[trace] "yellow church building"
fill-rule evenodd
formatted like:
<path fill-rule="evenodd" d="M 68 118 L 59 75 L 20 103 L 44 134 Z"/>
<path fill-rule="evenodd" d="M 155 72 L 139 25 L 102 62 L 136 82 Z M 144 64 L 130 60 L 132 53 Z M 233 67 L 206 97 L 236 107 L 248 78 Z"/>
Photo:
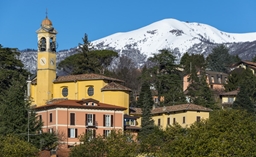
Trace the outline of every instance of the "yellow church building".
<path fill-rule="evenodd" d="M 46 17 L 42 22 L 40 28 L 36 31 L 37 35 L 38 44 L 37 63 L 37 73 L 35 77 L 27 81 L 28 85 L 27 95 L 32 99 L 32 106 L 38 107 L 45 105 L 50 101 L 54 99 L 69 99 L 73 100 L 94 99 L 99 101 L 99 102 L 118 106 L 126 108 L 125 113 L 128 114 L 129 106 L 129 95 L 130 89 L 124 86 L 124 81 L 102 75 L 94 74 L 66 75 L 68 76 L 56 76 L 56 40 L 57 30 L 53 26 L 52 22 Z"/>

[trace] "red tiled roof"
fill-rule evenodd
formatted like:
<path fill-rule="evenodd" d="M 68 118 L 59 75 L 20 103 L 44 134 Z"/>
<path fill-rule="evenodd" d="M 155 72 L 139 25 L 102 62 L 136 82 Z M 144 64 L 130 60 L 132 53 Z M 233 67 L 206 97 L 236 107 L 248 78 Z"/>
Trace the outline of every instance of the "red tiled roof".
<path fill-rule="evenodd" d="M 80 74 L 78 75 L 71 75 L 61 76 L 57 77 L 55 81 L 54 81 L 55 83 L 60 82 L 69 82 L 74 81 L 89 80 L 107 80 L 120 82 L 124 82 L 124 81 L 117 79 L 109 77 L 103 75 L 95 74 Z"/>
<path fill-rule="evenodd" d="M 157 107 L 151 110 L 151 113 L 154 114 L 170 112 L 185 111 L 203 111 L 208 112 L 212 111 L 211 109 L 201 106 L 193 104 L 179 104 L 181 105 L 167 106 L 161 107 Z M 142 112 L 141 108 L 130 108 L 136 112 L 132 112 L 131 114 L 142 114 Z"/>
<path fill-rule="evenodd" d="M 54 108 L 58 107 L 71 108 L 76 108 L 93 109 L 98 109 L 115 110 L 127 110 L 125 109 L 127 108 L 118 106 L 102 103 L 101 103 L 98 101 L 93 99 L 75 100 L 61 99 L 57 99 L 49 102 L 45 105 L 37 107 L 34 108 L 37 110 L 39 110 L 47 108 Z M 96 102 L 97 104 L 96 106 L 86 105 L 82 105 L 87 102 Z"/>
<path fill-rule="evenodd" d="M 103 91 L 114 90 L 120 90 L 127 91 L 131 91 L 131 89 L 117 83 L 113 82 L 110 83 L 102 88 L 101 90 Z"/>
<path fill-rule="evenodd" d="M 142 114 L 142 112 L 141 108 L 137 108 L 133 107 L 131 109 L 130 107 L 130 111 L 133 113 L 131 114 Z"/>
<path fill-rule="evenodd" d="M 233 91 L 221 93 L 220 96 L 236 96 L 237 95 L 239 91 L 237 90 L 233 90 Z"/>
<path fill-rule="evenodd" d="M 181 105 L 166 106 L 162 107 L 158 107 L 154 109 L 151 111 L 153 115 L 154 114 L 161 113 L 170 112 L 185 111 L 202 111 L 209 112 L 213 110 L 210 109 L 199 105 L 191 104 L 179 104 Z"/>

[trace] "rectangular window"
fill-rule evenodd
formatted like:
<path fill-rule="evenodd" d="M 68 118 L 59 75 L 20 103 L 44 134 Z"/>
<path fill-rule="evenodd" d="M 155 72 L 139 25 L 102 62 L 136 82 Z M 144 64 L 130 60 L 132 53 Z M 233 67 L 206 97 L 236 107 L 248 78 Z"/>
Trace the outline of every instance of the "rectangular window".
<path fill-rule="evenodd" d="M 176 118 L 173 118 L 173 126 L 176 122 Z"/>
<path fill-rule="evenodd" d="M 200 122 L 200 116 L 197 116 L 196 119 L 197 122 Z"/>
<path fill-rule="evenodd" d="M 103 137 L 108 137 L 110 135 L 111 131 L 112 130 L 103 130 Z"/>
<path fill-rule="evenodd" d="M 154 102 L 156 103 L 160 102 L 158 100 L 158 98 L 154 98 Z"/>
<path fill-rule="evenodd" d="M 233 103 L 234 101 L 234 97 L 228 97 L 228 103 Z"/>
<path fill-rule="evenodd" d="M 49 128 L 48 131 L 49 133 L 53 133 L 53 128 Z"/>
<path fill-rule="evenodd" d="M 221 78 L 219 76 L 218 81 L 220 84 L 221 82 Z"/>
<path fill-rule="evenodd" d="M 167 121 L 167 125 L 170 125 L 170 118 L 168 116 Z"/>
<path fill-rule="evenodd" d="M 68 128 L 68 138 L 77 138 L 77 129 L 75 128 Z"/>
<path fill-rule="evenodd" d="M 75 125 L 75 113 L 70 113 L 70 125 Z"/>
<path fill-rule="evenodd" d="M 42 115 L 39 115 L 39 121 L 42 122 Z"/>
<path fill-rule="evenodd" d="M 50 122 L 52 122 L 52 113 L 50 113 L 49 123 Z"/>
<path fill-rule="evenodd" d="M 158 119 L 158 126 L 162 125 L 161 124 L 161 119 Z"/>
<path fill-rule="evenodd" d="M 95 138 L 96 136 L 96 130 L 94 129 L 86 129 L 86 135 L 90 137 L 91 138 Z"/>
<path fill-rule="evenodd" d="M 94 126 L 95 125 L 95 121 L 96 117 L 95 119 L 95 114 L 86 114 L 85 117 L 86 121 L 85 119 L 86 125 L 87 126 Z"/>
<path fill-rule="evenodd" d="M 186 123 L 185 118 L 184 116 L 183 118 L 183 124 L 185 124 Z"/>
<path fill-rule="evenodd" d="M 103 126 L 108 127 L 112 127 L 113 125 L 113 115 L 103 115 L 103 122 L 104 122 Z"/>
<path fill-rule="evenodd" d="M 214 83 L 214 76 L 211 76 L 211 82 Z"/>

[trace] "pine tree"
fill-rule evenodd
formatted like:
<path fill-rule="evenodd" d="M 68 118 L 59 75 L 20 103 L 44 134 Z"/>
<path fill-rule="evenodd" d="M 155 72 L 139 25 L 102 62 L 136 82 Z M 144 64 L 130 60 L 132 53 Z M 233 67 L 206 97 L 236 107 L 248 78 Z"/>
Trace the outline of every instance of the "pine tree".
<path fill-rule="evenodd" d="M 152 118 L 151 111 L 152 108 L 154 103 L 152 99 L 152 97 L 151 93 L 150 88 L 147 82 L 144 82 L 142 85 L 141 95 L 143 96 L 139 97 L 140 101 L 139 103 L 143 103 L 141 104 L 142 108 L 142 111 L 141 130 L 140 134 L 139 134 L 142 138 L 147 136 L 147 135 L 153 131 L 154 127 L 154 122 Z"/>
<path fill-rule="evenodd" d="M 152 58 L 148 59 L 153 62 L 154 66 L 150 69 L 151 71 L 151 75 L 155 75 L 153 77 L 155 78 L 154 85 L 158 92 L 158 95 L 164 97 L 164 104 L 161 105 L 171 105 L 183 103 L 185 102 L 185 97 L 183 92 L 182 85 L 181 72 L 177 69 L 179 69 L 179 67 L 176 63 L 176 58 L 173 53 L 167 50 L 160 50 L 160 54 L 155 54 Z"/>
<path fill-rule="evenodd" d="M 248 95 L 248 92 L 247 94 L 245 86 L 242 85 L 240 88 L 239 92 L 234 103 L 233 104 L 233 108 L 236 109 L 240 109 L 245 110 L 249 113 L 254 113 L 254 106 Z"/>

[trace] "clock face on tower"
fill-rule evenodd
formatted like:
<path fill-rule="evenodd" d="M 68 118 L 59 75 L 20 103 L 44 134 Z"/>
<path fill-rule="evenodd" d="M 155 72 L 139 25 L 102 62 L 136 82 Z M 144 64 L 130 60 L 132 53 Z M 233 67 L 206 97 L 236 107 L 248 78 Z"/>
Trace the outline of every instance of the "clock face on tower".
<path fill-rule="evenodd" d="M 41 65 L 45 65 L 46 63 L 46 58 L 42 57 L 41 59 L 40 57 L 40 63 Z"/>

